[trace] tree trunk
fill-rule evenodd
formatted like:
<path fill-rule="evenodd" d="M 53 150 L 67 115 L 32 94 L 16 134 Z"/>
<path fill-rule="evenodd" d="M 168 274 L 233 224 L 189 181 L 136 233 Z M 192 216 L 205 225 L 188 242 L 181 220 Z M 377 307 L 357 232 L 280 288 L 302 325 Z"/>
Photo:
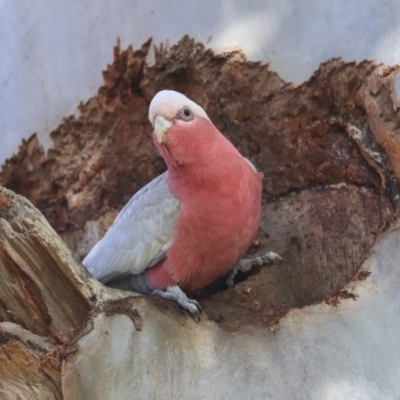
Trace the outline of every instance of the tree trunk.
<path fill-rule="evenodd" d="M 398 215 L 400 169 L 398 135 L 400 125 L 395 81 L 398 69 L 370 63 L 348 63 L 335 59 L 323 64 L 308 81 L 297 87 L 286 84 L 268 66 L 249 62 L 238 52 L 218 56 L 187 38 L 168 50 L 156 49 L 156 64 L 150 67 L 144 63 L 150 48 L 150 40 L 139 51 L 115 49 L 115 62 L 104 72 L 105 84 L 94 98 L 80 106 L 80 118 L 69 117 L 51 134 L 55 145 L 46 156 L 34 135 L 22 144 L 19 154 L 5 164 L 0 176 L 1 183 L 30 199 L 41 213 L 29 201 L 5 188 L 0 188 L 0 352 L 0 392 L 6 399 L 88 399 L 131 398 L 134 392 L 141 398 L 187 398 L 192 393 L 210 393 L 209 380 L 221 398 L 263 398 L 285 392 L 283 385 L 272 388 L 277 381 L 265 375 L 265 365 L 287 374 L 291 359 L 284 350 L 292 345 L 311 360 L 312 356 L 299 345 L 312 343 L 296 329 L 307 321 L 310 338 L 330 337 L 326 330 L 336 324 L 339 317 L 362 338 L 365 320 L 353 326 L 349 321 L 363 314 L 366 321 L 372 298 L 362 288 L 367 287 L 381 293 L 379 279 L 365 282 L 375 262 L 370 259 L 367 270 L 359 272 L 360 266 L 374 250 L 377 235 L 385 231 Z M 254 255 L 271 249 L 283 255 L 283 264 L 242 277 L 234 288 L 222 291 L 218 284 L 198 294 L 203 308 L 203 321 L 196 325 L 175 303 L 109 289 L 89 277 L 79 260 L 63 241 L 82 258 L 105 231 L 132 194 L 165 168 L 153 148 L 147 114 L 149 101 L 158 90 L 166 87 L 183 91 L 206 109 L 211 119 L 264 174 L 263 214 L 259 237 L 251 250 Z M 329 367 L 341 375 L 340 364 L 333 358 L 312 371 Z M 350 353 L 354 350 L 338 333 L 337 344 Z M 357 298 L 358 313 L 352 314 L 350 303 Z M 316 303 L 322 303 L 304 310 L 287 312 Z M 334 344 L 326 351 L 333 353 Z M 388 268 L 384 276 L 392 276 Z"/>

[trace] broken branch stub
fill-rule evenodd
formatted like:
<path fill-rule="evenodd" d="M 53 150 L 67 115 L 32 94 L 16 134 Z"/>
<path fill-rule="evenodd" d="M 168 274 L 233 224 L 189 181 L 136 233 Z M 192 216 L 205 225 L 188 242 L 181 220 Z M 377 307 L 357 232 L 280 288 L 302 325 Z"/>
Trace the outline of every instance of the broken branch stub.
<path fill-rule="evenodd" d="M 87 273 L 79 262 L 51 227 L 40 212 L 26 199 L 0 186 L 0 320 L 13 322 L 38 335 L 48 336 L 56 343 L 64 343 L 78 329 L 82 326 L 92 308 L 90 289 L 85 283 Z"/>

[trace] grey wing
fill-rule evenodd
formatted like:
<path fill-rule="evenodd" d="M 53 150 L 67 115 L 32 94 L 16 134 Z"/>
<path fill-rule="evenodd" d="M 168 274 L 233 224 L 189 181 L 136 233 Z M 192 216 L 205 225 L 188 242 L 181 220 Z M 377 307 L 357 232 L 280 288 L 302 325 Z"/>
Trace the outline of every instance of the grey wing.
<path fill-rule="evenodd" d="M 111 282 L 117 278 L 131 274 L 136 275 L 140 274 L 148 267 L 155 265 L 165 257 L 168 249 L 172 244 L 174 231 L 180 207 L 180 201 L 170 192 L 167 182 L 167 171 L 152 181 L 135 194 L 119 213 L 113 224 L 102 239 L 97 243 L 83 261 L 84 265 L 95 278 L 104 283 Z"/>

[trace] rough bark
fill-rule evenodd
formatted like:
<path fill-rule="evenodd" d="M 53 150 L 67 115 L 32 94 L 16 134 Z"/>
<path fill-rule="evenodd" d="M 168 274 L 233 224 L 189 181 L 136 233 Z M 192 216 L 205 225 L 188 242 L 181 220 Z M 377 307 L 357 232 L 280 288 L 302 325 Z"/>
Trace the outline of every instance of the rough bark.
<path fill-rule="evenodd" d="M 153 95 L 162 88 L 171 88 L 184 92 L 204 107 L 215 124 L 264 174 L 264 215 L 260 232 L 260 253 L 266 249 L 278 251 L 284 256 L 284 264 L 261 272 L 254 280 L 204 300 L 205 309 L 216 320 L 235 324 L 247 321 L 273 323 L 289 308 L 298 307 L 328 298 L 353 277 L 374 242 L 375 235 L 383 230 L 397 214 L 400 173 L 398 135 L 399 114 L 394 83 L 398 68 L 378 65 L 368 61 L 357 64 L 334 59 L 323 64 L 308 81 L 296 87 L 286 83 L 266 65 L 247 61 L 241 52 L 218 55 L 187 38 L 171 48 L 155 48 L 155 65 L 146 65 L 150 41 L 137 51 L 130 48 L 122 52 L 118 45 L 114 51 L 115 60 L 104 73 L 105 83 L 96 96 L 80 106 L 80 117 L 68 117 L 51 135 L 55 146 L 45 155 L 35 136 L 24 142 L 18 155 L 5 163 L 0 179 L 2 184 L 29 198 L 41 211 L 70 247 L 82 257 L 101 237 L 121 208 L 135 192 L 165 168 L 152 143 L 150 125 L 147 119 L 148 105 Z M 240 310 L 242 306 L 253 311 L 244 313 Z M 271 310 L 281 310 L 270 318 Z M 243 291 L 252 295 L 238 296 Z"/>
<path fill-rule="evenodd" d="M 1 383 L 0 390 L 8 390 L 8 382 L 20 382 L 12 372 L 31 359 L 37 371 L 24 377 L 23 385 L 39 385 L 48 398 L 60 398 L 59 363 L 77 332 L 84 327 L 90 312 L 126 313 L 140 327 L 139 317 L 129 311 L 132 307 L 120 292 L 108 291 L 88 279 L 81 265 L 47 223 L 46 219 L 70 247 L 82 257 L 103 234 L 121 208 L 135 192 L 165 168 L 152 143 L 147 111 L 152 96 L 160 89 L 172 88 L 185 93 L 204 107 L 214 123 L 264 173 L 263 214 L 259 237 L 251 252 L 277 251 L 283 256 L 284 264 L 257 271 L 230 290 L 217 291 L 218 285 L 200 294 L 205 317 L 218 322 L 227 331 L 236 331 L 245 325 L 273 326 L 290 309 L 325 300 L 330 304 L 338 304 L 342 287 L 353 278 L 375 242 L 376 235 L 386 229 L 398 214 L 400 168 L 398 135 L 400 118 L 395 84 L 398 68 L 379 65 L 369 61 L 356 64 L 334 59 L 323 64 L 308 81 L 296 87 L 285 82 L 266 65 L 247 61 L 241 52 L 217 55 L 186 37 L 174 47 L 155 49 L 155 64 L 150 66 L 146 64 L 150 41 L 139 50 L 114 48 L 115 60 L 104 73 L 105 83 L 96 96 L 79 106 L 80 116 L 66 118 L 52 134 L 54 146 L 46 155 L 34 135 L 22 144 L 19 153 L 6 162 L 0 176 L 1 184 L 27 197 L 46 217 L 41 216 L 29 202 L 5 189 L 0 190 L 0 266 L 1 270 L 0 295 L 1 338 L 3 355 L 12 350 L 20 356 L 11 362 L 5 356 L 0 361 L 0 369 L 11 371 Z M 150 299 L 151 303 L 173 318 L 181 321 L 184 316 L 176 305 L 161 299 Z M 9 322 L 35 335 L 37 346 L 23 340 L 23 334 L 11 335 Z M 55 352 L 57 362 L 47 372 L 44 366 L 50 352 Z"/>

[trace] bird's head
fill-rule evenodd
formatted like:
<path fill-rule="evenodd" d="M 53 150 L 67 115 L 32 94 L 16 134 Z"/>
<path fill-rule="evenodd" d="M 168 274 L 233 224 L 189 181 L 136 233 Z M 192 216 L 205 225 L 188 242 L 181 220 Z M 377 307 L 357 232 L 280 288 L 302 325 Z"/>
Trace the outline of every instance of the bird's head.
<path fill-rule="evenodd" d="M 222 136 L 212 123 L 204 110 L 198 105 L 182 94 L 171 90 L 163 90 L 156 94 L 150 103 L 149 112 L 149 119 L 153 127 L 154 139 L 156 145 L 161 154 L 169 166 L 186 165 L 201 160 L 203 152 L 210 153 L 210 143 L 217 137 Z"/>

